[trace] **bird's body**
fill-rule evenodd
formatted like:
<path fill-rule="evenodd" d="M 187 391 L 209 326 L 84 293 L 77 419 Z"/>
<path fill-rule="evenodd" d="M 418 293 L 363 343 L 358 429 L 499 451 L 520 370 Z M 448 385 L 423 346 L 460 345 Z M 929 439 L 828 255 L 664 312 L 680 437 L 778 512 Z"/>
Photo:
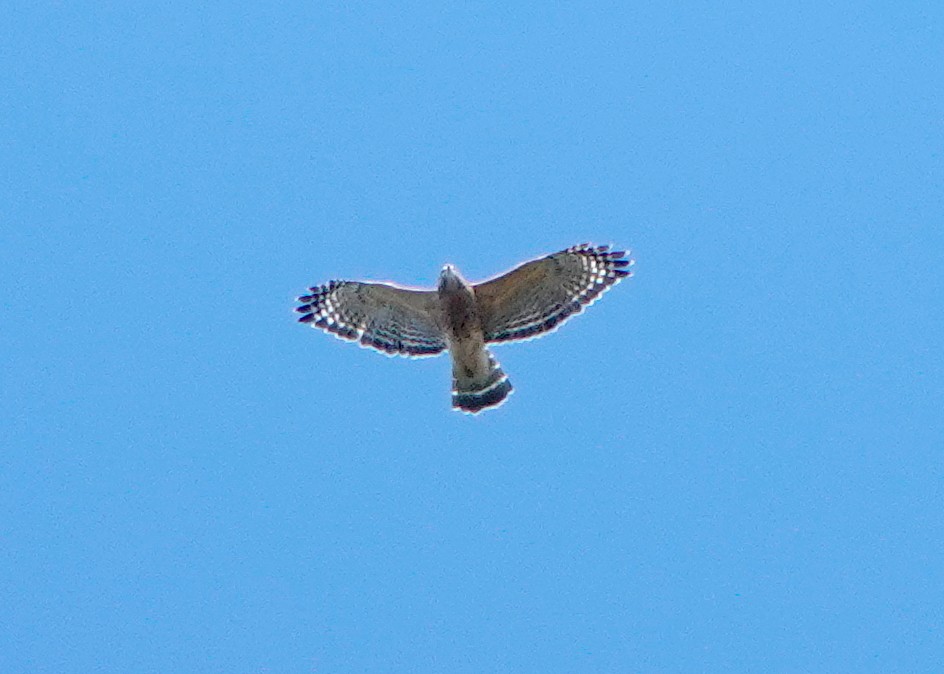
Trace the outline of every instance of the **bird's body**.
<path fill-rule="evenodd" d="M 484 331 L 473 287 L 467 283 L 450 264 L 443 269 L 438 288 L 442 320 L 453 367 L 453 406 L 468 412 L 475 413 L 485 408 L 499 404 L 512 390 L 511 384 L 495 359 L 486 348 Z"/>
<path fill-rule="evenodd" d="M 413 290 L 388 284 L 337 281 L 311 288 L 312 294 L 299 297 L 301 321 L 324 329 L 343 339 L 358 340 L 361 344 L 394 355 L 421 356 L 434 355 L 449 349 L 453 367 L 453 407 L 472 414 L 501 403 L 513 389 L 511 383 L 487 347 L 487 343 L 526 339 L 550 332 L 630 272 L 626 268 L 632 264 L 621 251 L 610 252 L 608 247 L 584 244 L 524 264 L 505 274 L 478 284 L 469 284 L 451 264 L 443 268 L 436 291 Z"/>

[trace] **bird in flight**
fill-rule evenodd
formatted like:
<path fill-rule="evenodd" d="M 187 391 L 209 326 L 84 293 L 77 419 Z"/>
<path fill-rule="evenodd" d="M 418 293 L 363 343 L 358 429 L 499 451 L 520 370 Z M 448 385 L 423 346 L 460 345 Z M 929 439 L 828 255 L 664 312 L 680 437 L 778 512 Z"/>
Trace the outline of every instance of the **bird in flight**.
<path fill-rule="evenodd" d="M 421 290 L 374 282 L 336 281 L 310 288 L 310 294 L 299 296 L 299 321 L 388 354 L 415 357 L 431 356 L 449 350 L 452 360 L 452 407 L 472 415 L 502 403 L 513 387 L 486 344 L 528 339 L 553 331 L 570 316 L 580 312 L 609 288 L 632 273 L 628 268 L 635 262 L 622 251 L 611 251 L 609 246 L 579 245 L 523 264 L 492 279 L 473 284 L 468 283 L 451 264 L 443 266 L 436 290 Z"/>

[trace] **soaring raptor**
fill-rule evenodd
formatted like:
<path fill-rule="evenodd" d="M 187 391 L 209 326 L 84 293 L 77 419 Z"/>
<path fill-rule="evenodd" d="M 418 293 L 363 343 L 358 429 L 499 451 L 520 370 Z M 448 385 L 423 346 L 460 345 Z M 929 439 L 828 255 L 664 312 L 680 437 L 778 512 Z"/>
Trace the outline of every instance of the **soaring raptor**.
<path fill-rule="evenodd" d="M 633 264 L 624 251 L 611 251 L 608 246 L 580 245 L 523 264 L 508 272 L 481 283 L 469 284 L 451 264 L 443 267 L 436 290 L 416 290 L 383 283 L 336 281 L 310 288 L 311 294 L 298 297 L 300 321 L 389 354 L 417 357 L 435 355 L 448 349 L 452 357 L 453 373 L 452 407 L 473 414 L 500 404 L 512 390 L 511 383 L 486 345 L 490 343 L 529 339 L 556 329 L 561 323 L 593 302 L 601 293 L 631 273 L 628 268 Z"/>

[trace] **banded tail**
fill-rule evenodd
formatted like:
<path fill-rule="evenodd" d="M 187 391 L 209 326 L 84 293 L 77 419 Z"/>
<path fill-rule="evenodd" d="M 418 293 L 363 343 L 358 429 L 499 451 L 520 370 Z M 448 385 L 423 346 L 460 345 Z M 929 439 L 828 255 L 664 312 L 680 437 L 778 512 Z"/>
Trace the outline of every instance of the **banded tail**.
<path fill-rule="evenodd" d="M 487 352 L 488 360 L 487 369 L 482 373 L 474 373 L 467 375 L 468 370 L 461 372 L 459 367 L 454 367 L 453 380 L 452 406 L 464 412 L 476 414 L 488 408 L 500 405 L 513 389 L 512 385 L 497 361 L 491 353 Z"/>

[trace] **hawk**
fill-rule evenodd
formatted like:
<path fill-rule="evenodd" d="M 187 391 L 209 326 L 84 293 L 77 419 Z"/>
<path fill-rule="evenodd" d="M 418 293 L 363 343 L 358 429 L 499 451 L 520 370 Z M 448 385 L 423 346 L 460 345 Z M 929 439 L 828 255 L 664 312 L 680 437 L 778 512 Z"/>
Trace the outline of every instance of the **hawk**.
<path fill-rule="evenodd" d="M 622 251 L 611 251 L 609 246 L 582 244 L 525 263 L 497 277 L 475 284 L 468 283 L 451 264 L 443 266 L 436 290 L 417 290 L 384 283 L 336 281 L 310 288 L 311 293 L 298 298 L 299 321 L 388 354 L 412 357 L 432 356 L 448 349 L 452 359 L 452 407 L 473 414 L 502 403 L 513 387 L 486 344 L 534 338 L 551 331 L 599 297 L 606 290 L 631 273 L 628 268 L 635 262 Z"/>

